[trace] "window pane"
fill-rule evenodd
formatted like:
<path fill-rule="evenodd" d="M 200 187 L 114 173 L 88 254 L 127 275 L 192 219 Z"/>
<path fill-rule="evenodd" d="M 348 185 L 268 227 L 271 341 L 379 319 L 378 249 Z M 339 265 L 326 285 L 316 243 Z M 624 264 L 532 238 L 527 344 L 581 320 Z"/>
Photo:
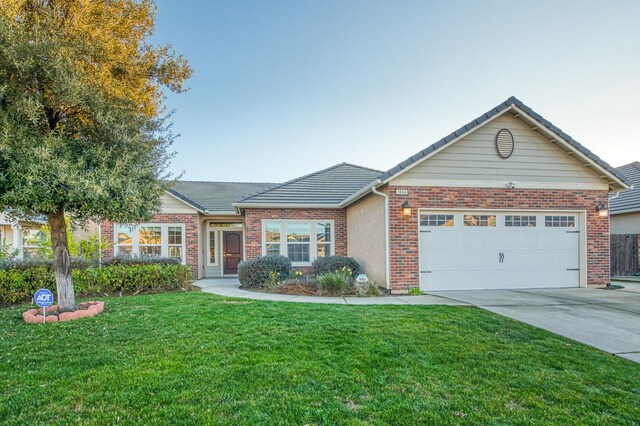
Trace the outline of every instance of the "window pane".
<path fill-rule="evenodd" d="M 22 229 L 23 245 L 26 246 L 38 246 L 43 241 L 44 237 L 43 233 L 40 229 L 32 228 Z"/>
<path fill-rule="evenodd" d="M 318 243 L 318 248 L 317 246 L 318 251 L 317 256 L 320 257 L 326 257 L 331 255 L 331 244 L 329 243 Z"/>
<path fill-rule="evenodd" d="M 266 255 L 279 255 L 280 253 L 280 244 L 276 243 L 271 243 L 266 245 Z"/>
<path fill-rule="evenodd" d="M 464 215 L 464 226 L 471 226 L 492 227 L 496 227 L 496 215 Z"/>
<path fill-rule="evenodd" d="M 287 246 L 289 259 L 293 262 L 309 262 L 309 244 L 289 243 Z"/>
<path fill-rule="evenodd" d="M 168 252 L 170 257 L 176 258 L 181 260 L 182 258 L 182 247 L 180 246 L 170 246 Z"/>
<path fill-rule="evenodd" d="M 130 246 L 118 246 L 117 249 L 117 255 L 129 255 L 129 257 L 132 253 L 132 247 Z"/>
<path fill-rule="evenodd" d="M 331 224 L 329 223 L 318 223 L 316 226 L 317 239 L 318 243 L 329 242 L 331 241 Z"/>
<path fill-rule="evenodd" d="M 140 249 L 140 256 L 160 256 L 161 254 L 161 247 L 159 246 L 141 246 Z"/>
<path fill-rule="evenodd" d="M 287 233 L 287 242 L 310 242 L 310 225 L 306 223 L 289 223 L 286 225 Z"/>
<path fill-rule="evenodd" d="M 545 227 L 575 227 L 575 216 L 545 216 Z"/>
<path fill-rule="evenodd" d="M 505 227 L 536 227 L 536 216 L 509 215 L 505 215 Z"/>
<path fill-rule="evenodd" d="M 268 222 L 266 223 L 265 224 L 265 236 L 266 242 L 280 242 L 280 223 Z"/>
<path fill-rule="evenodd" d="M 209 263 L 214 264 L 216 263 L 216 231 L 209 231 Z"/>
<path fill-rule="evenodd" d="M 169 227 L 168 230 L 168 244 L 172 244 L 181 245 L 182 243 L 182 228 L 180 227 Z"/>
<path fill-rule="evenodd" d="M 450 214 L 431 214 L 422 216 L 421 221 L 421 226 L 437 227 L 441 226 L 450 227 L 454 226 L 454 215 Z"/>
<path fill-rule="evenodd" d="M 40 256 L 39 250 L 36 248 L 23 248 L 23 255 L 24 259 L 30 259 L 39 258 Z"/>
<path fill-rule="evenodd" d="M 142 227 L 139 232 L 139 244 L 161 244 L 161 227 Z"/>

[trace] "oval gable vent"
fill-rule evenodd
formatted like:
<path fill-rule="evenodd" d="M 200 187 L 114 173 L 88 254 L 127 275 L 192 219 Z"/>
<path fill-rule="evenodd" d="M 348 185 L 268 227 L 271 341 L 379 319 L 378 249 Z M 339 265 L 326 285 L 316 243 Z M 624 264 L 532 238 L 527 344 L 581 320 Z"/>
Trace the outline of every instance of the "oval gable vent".
<path fill-rule="evenodd" d="M 496 148 L 498 153 L 501 158 L 505 159 L 511 156 L 513 152 L 514 148 L 514 139 L 512 133 L 507 129 L 502 129 L 497 133 L 496 140 Z"/>

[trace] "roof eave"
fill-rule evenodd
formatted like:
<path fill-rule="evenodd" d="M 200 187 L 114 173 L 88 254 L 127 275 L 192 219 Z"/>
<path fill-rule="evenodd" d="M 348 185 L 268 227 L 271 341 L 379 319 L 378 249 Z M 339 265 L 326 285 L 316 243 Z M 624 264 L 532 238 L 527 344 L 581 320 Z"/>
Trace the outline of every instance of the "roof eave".
<path fill-rule="evenodd" d="M 253 208 L 302 208 L 325 209 L 340 209 L 341 207 L 340 203 L 334 204 L 316 204 L 282 203 L 232 203 L 233 206 L 240 209 Z"/>
<path fill-rule="evenodd" d="M 575 155 L 579 157 L 584 161 L 590 164 L 600 172 L 609 178 L 615 183 L 618 184 L 619 188 L 611 188 L 612 191 L 629 189 L 630 185 L 612 173 L 604 167 L 574 146 L 563 137 L 547 127 L 545 123 L 541 122 L 519 107 L 515 104 L 511 104 L 509 108 L 518 112 L 521 117 L 525 117 L 540 127 L 536 130 L 541 130 L 561 144 Z"/>
<path fill-rule="evenodd" d="M 610 209 L 610 215 L 626 214 L 633 213 L 640 213 L 640 208 L 636 207 L 637 208 L 624 209 L 626 210 L 612 211 Z"/>
<path fill-rule="evenodd" d="M 342 201 L 339 205 L 342 208 L 346 207 L 362 198 L 367 195 L 371 191 L 373 187 L 377 188 L 383 185 L 383 181 L 378 178 L 369 183 L 351 196 Z"/>

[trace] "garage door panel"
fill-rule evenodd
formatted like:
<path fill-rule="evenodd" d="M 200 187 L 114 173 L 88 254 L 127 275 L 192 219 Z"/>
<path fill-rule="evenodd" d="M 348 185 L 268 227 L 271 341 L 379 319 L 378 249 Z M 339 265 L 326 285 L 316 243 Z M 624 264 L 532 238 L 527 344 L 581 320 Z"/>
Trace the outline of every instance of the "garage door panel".
<path fill-rule="evenodd" d="M 427 290 L 495 289 L 526 288 L 573 287 L 579 286 L 580 276 L 580 258 L 579 253 L 580 235 L 575 227 L 546 227 L 544 220 L 538 220 L 536 227 L 505 227 L 505 215 L 520 214 L 511 212 L 495 213 L 497 226 L 463 226 L 459 221 L 456 227 L 421 227 L 420 240 L 420 266 L 421 288 Z M 470 211 L 458 216 L 475 213 Z M 539 218 L 550 213 L 538 214 Z M 474 214 L 488 214 L 485 212 L 477 212 Z M 560 212 L 551 214 L 564 215 Z"/>
<path fill-rule="evenodd" d="M 497 250 L 492 250 L 475 249 L 471 250 L 465 250 L 465 256 L 459 256 L 459 251 L 453 250 L 424 251 L 422 266 L 427 270 L 436 269 L 448 269 L 452 270 L 461 269 L 472 269 L 476 268 L 487 269 L 491 269 L 497 265 L 499 261 L 499 254 Z"/>

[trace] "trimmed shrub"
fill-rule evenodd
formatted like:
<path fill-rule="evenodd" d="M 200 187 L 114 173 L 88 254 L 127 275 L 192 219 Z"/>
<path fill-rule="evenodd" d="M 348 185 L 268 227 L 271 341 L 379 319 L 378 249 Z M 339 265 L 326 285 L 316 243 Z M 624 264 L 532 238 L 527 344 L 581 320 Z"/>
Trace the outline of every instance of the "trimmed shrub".
<path fill-rule="evenodd" d="M 90 296 L 117 293 L 159 292 L 176 289 L 187 289 L 191 287 L 192 276 L 190 266 L 181 264 L 175 265 L 157 265 L 116 265 L 99 268 L 92 267 L 72 270 L 72 277 L 76 294 L 80 296 Z M 40 266 L 22 269 L 0 269 L 0 304 L 12 304 L 31 301 L 35 291 L 41 288 L 47 288 L 56 294 L 55 275 L 52 269 L 46 266 Z"/>
<path fill-rule="evenodd" d="M 337 271 L 343 268 L 347 268 L 351 271 L 352 275 L 356 275 L 360 269 L 359 263 L 354 259 L 350 257 L 340 256 L 330 256 L 326 257 L 320 257 L 315 260 L 312 265 L 315 276 Z"/>
<path fill-rule="evenodd" d="M 135 257 L 124 255 L 120 256 L 115 256 L 108 259 L 103 262 L 104 266 L 121 265 L 174 265 L 181 264 L 180 260 L 176 258 L 170 257 L 153 256 Z"/>
<path fill-rule="evenodd" d="M 351 288 L 351 271 L 347 268 L 338 271 L 325 273 L 317 276 L 318 286 L 322 294 L 333 295 L 342 295 L 348 292 Z"/>
<path fill-rule="evenodd" d="M 374 297 L 381 296 L 382 292 L 378 284 L 374 281 L 369 281 L 366 283 L 355 283 L 355 289 L 357 297 Z"/>
<path fill-rule="evenodd" d="M 260 287 L 271 284 L 272 285 L 280 282 L 289 276 L 291 269 L 291 261 L 286 257 L 278 255 L 270 255 L 247 261 L 242 261 L 238 267 L 238 277 L 240 282 L 243 287 Z"/>
<path fill-rule="evenodd" d="M 8 270 L 12 269 L 21 270 L 27 270 L 35 268 L 43 268 L 53 270 L 53 260 L 45 258 L 36 257 L 28 259 L 22 259 L 8 260 L 0 263 L 0 269 Z M 71 257 L 70 260 L 72 269 L 84 269 L 98 266 L 98 262 L 94 260 L 80 257 Z"/>

